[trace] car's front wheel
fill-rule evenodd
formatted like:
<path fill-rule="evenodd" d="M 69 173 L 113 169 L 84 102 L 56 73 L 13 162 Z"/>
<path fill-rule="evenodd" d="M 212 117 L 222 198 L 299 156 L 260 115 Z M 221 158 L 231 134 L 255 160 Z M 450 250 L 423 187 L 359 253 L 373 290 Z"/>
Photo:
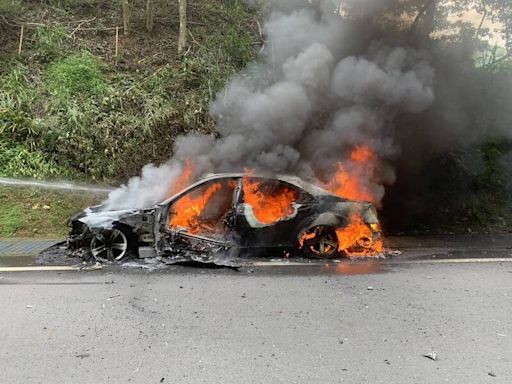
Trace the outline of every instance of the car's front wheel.
<path fill-rule="evenodd" d="M 336 258 L 338 254 L 338 245 L 339 245 L 335 231 L 331 228 L 322 226 L 318 226 L 313 228 L 302 234 L 300 241 L 300 247 L 305 255 L 309 257 L 324 259 Z"/>
<path fill-rule="evenodd" d="M 92 239 L 90 245 L 90 251 L 92 256 L 98 261 L 104 262 L 107 261 L 118 261 L 124 258 L 127 254 L 130 248 L 130 236 L 122 230 L 117 228 L 114 228 L 110 230 L 105 230 L 95 235 Z"/>

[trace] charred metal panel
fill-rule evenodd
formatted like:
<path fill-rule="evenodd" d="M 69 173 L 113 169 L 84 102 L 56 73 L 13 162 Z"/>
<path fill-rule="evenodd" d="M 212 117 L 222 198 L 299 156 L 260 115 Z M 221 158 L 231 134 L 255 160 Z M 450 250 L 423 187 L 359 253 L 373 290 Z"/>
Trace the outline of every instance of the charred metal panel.
<path fill-rule="evenodd" d="M 140 259 L 153 258 L 157 256 L 155 248 L 151 246 L 140 246 L 138 250 L 138 255 Z"/>
<path fill-rule="evenodd" d="M 169 231 L 163 238 L 163 247 L 162 260 L 168 264 L 172 264 L 181 262 L 192 261 L 206 263 L 213 263 L 219 265 L 231 266 L 232 267 L 241 264 L 235 261 L 239 254 L 236 244 L 226 241 L 213 239 L 202 236 L 188 234 L 183 230 Z"/>
<path fill-rule="evenodd" d="M 139 238 L 143 238 L 145 242 L 153 242 L 154 238 L 154 231 L 155 221 L 154 210 L 149 211 L 145 211 L 137 212 L 131 215 L 122 217 L 116 222 L 129 226 L 132 230 Z"/>

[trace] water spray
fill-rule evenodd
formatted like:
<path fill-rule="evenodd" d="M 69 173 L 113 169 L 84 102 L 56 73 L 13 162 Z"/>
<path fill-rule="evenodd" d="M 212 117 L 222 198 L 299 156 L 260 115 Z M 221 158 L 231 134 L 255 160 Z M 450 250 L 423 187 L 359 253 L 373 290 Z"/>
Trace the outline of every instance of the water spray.
<path fill-rule="evenodd" d="M 113 188 L 105 187 L 90 186 L 78 184 L 74 184 L 67 182 L 56 181 L 56 182 L 45 181 L 35 180 L 30 180 L 16 179 L 0 177 L 0 185 L 6 185 L 18 187 L 35 187 L 49 189 L 67 190 L 82 191 L 93 192 L 108 193 L 113 190 Z"/>

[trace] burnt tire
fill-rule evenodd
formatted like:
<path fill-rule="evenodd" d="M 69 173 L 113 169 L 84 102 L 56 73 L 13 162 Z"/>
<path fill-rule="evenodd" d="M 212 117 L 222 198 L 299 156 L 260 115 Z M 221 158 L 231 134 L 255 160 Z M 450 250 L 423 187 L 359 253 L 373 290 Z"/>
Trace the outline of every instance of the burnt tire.
<path fill-rule="evenodd" d="M 303 233 L 301 237 L 303 240 L 300 245 L 302 252 L 306 257 L 320 259 L 331 259 L 336 258 L 340 255 L 338 249 L 339 243 L 335 231 L 332 227 L 317 226 Z"/>
<path fill-rule="evenodd" d="M 137 247 L 136 237 L 129 227 L 119 226 L 108 230 L 104 230 L 94 236 L 91 240 L 89 248 L 89 253 L 96 261 L 105 262 L 113 262 L 128 258 L 136 253 Z"/>

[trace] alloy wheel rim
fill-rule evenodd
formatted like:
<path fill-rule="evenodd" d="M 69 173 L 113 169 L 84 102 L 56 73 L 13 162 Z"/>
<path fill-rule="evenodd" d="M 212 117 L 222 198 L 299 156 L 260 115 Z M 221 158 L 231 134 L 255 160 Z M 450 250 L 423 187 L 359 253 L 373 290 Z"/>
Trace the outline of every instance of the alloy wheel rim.
<path fill-rule="evenodd" d="M 99 261 L 119 261 L 125 256 L 128 248 L 128 242 L 124 233 L 117 229 L 111 229 L 113 230 L 99 233 L 91 240 L 90 249 L 91 253 L 94 258 Z"/>

